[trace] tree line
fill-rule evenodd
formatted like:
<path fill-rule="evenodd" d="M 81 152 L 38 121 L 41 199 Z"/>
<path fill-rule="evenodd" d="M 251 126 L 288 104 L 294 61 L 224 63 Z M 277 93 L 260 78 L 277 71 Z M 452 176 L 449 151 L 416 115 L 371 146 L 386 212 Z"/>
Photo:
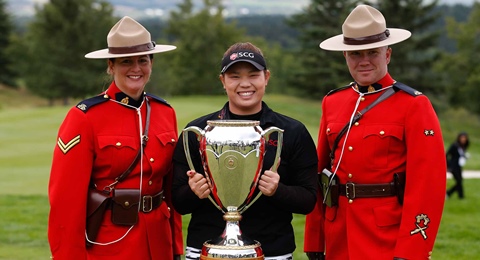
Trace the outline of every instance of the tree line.
<path fill-rule="evenodd" d="M 341 52 L 326 52 L 317 46 L 322 40 L 341 33 L 341 25 L 348 14 L 358 3 L 367 3 L 378 8 L 387 19 L 387 27 L 408 29 L 414 34 L 408 41 L 392 46 L 393 50 L 390 72 L 394 78 L 429 95 L 436 109 L 440 111 L 450 106 L 462 106 L 480 115 L 480 90 L 476 87 L 480 80 L 479 50 L 480 46 L 480 3 L 476 2 L 471 8 L 463 6 L 439 6 L 438 1 L 408 0 L 386 0 L 372 1 L 344 0 L 313 0 L 300 12 L 291 16 L 250 16 L 226 18 L 222 15 L 224 8 L 221 0 L 204 0 L 200 9 L 190 0 L 183 0 L 174 11 L 170 12 L 168 20 L 139 20 L 152 34 L 153 39 L 160 44 L 172 44 L 178 47 L 175 51 L 155 55 L 154 70 L 147 90 L 163 97 L 178 95 L 215 95 L 224 93 L 218 79 L 222 54 L 233 43 L 239 41 L 250 41 L 262 48 L 272 75 L 267 91 L 316 99 L 320 99 L 330 90 L 349 83 L 351 79 Z M 42 97 L 52 101 L 87 97 L 103 91 L 112 80 L 105 76 L 106 62 L 102 60 L 89 60 L 82 57 L 88 52 L 106 47 L 106 34 L 120 17 L 114 17 L 113 6 L 105 0 L 52 0 L 36 8 L 35 14 L 24 29 L 16 28 L 5 8 L 5 0 L 0 0 L 0 83 L 13 87 L 19 85 Z"/>

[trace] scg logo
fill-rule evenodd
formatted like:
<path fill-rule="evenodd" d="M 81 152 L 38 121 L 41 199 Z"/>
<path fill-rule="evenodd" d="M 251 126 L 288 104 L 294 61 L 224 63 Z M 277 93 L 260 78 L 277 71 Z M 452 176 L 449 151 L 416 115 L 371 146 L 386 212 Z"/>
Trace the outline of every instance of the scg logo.
<path fill-rule="evenodd" d="M 252 58 L 253 60 L 254 56 L 254 53 L 248 52 L 238 52 L 238 56 L 239 58 L 244 57 Z"/>

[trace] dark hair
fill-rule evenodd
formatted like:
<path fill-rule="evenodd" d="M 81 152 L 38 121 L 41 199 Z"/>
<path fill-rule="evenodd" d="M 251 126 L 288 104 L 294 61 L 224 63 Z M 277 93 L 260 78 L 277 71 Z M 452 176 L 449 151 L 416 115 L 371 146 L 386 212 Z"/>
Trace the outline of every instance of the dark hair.
<path fill-rule="evenodd" d="M 469 138 L 467 133 L 465 132 L 460 132 L 457 137 L 456 141 L 465 151 L 468 148 L 469 144 Z M 460 139 L 462 136 L 466 137 L 466 142 L 464 144 L 460 142 Z"/>
<path fill-rule="evenodd" d="M 256 52 L 264 56 L 261 50 L 261 49 L 249 42 L 240 42 L 232 45 L 227 49 L 223 56 L 224 57 L 225 57 L 231 53 L 240 50 L 249 50 L 253 52 Z"/>

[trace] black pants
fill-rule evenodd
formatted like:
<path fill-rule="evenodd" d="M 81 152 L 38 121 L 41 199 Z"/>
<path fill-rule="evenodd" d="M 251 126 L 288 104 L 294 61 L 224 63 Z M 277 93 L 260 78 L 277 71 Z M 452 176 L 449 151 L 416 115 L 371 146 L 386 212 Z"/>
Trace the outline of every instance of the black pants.
<path fill-rule="evenodd" d="M 450 198 L 454 192 L 458 192 L 458 195 L 460 199 L 464 199 L 463 180 L 462 173 L 462 169 L 456 169 L 451 171 L 454 178 L 456 184 L 449 189 L 448 189 L 447 194 Z"/>

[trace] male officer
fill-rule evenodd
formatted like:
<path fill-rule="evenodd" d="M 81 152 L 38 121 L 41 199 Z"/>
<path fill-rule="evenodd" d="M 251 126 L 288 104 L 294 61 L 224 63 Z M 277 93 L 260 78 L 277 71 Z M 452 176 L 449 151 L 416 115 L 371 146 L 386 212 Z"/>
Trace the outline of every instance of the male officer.
<path fill-rule="evenodd" d="M 417 91 L 395 80 L 387 71 L 392 52 L 391 45 L 406 40 L 411 34 L 408 30 L 387 28 L 385 19 L 379 11 L 367 5 L 359 5 L 347 17 L 342 27 L 343 34 L 328 39 L 319 44 L 323 50 L 342 51 L 354 82 L 345 87 L 330 92 L 323 100 L 317 151 L 319 159 L 319 173 L 326 169 L 332 175 L 322 183 L 323 194 L 319 195 L 315 209 L 306 218 L 304 250 L 311 259 L 426 259 L 430 257 L 439 226 L 445 199 L 446 167 L 441 129 L 435 112 L 428 98 Z"/>

